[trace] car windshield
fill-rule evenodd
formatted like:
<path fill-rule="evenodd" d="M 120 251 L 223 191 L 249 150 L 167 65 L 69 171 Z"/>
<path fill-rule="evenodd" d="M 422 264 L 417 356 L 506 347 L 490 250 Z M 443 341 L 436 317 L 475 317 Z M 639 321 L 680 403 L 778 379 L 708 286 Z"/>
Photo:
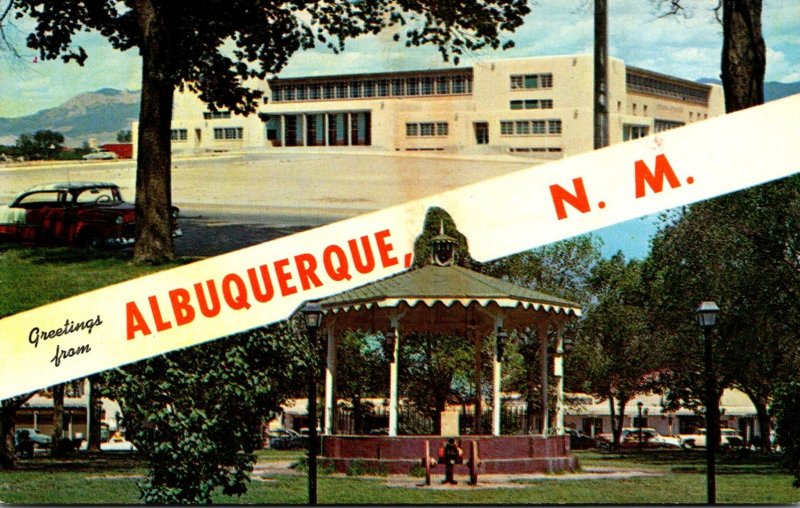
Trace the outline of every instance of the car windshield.
<path fill-rule="evenodd" d="M 73 203 L 80 204 L 103 203 L 117 203 L 123 201 L 117 187 L 92 187 L 90 188 L 80 189 L 73 192 Z"/>

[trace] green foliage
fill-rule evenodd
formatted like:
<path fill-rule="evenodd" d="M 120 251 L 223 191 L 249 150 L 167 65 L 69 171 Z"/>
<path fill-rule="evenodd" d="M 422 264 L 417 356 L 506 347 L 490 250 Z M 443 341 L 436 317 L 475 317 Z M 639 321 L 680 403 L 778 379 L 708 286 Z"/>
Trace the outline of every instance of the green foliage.
<path fill-rule="evenodd" d="M 58 157 L 61 151 L 65 139 L 63 134 L 49 130 L 41 130 L 33 134 L 21 134 L 16 141 L 16 148 L 18 153 L 30 160 L 53 159 Z"/>
<path fill-rule="evenodd" d="M 444 334 L 420 333 L 413 333 L 404 336 L 400 344 L 400 383 L 402 396 L 407 397 L 419 412 L 431 419 L 434 434 L 438 434 L 440 426 L 439 416 L 448 401 L 458 402 L 470 395 L 468 391 L 474 378 L 474 345 L 460 336 Z"/>
<path fill-rule="evenodd" d="M 470 257 L 467 238 L 458 230 L 453 219 L 446 210 L 436 207 L 432 207 L 427 210 L 423 225 L 423 232 L 415 239 L 414 248 L 414 267 L 417 268 L 425 266 L 431 263 L 431 242 L 433 238 L 439 235 L 442 228 L 445 234 L 456 240 L 455 253 L 455 264 L 471 269 L 476 269 L 480 268 L 478 263 Z"/>
<path fill-rule="evenodd" d="M 317 467 L 317 471 L 319 475 L 330 475 L 336 473 L 335 465 L 333 461 L 321 459 L 318 456 Z M 294 463 L 291 468 L 298 472 L 305 473 L 308 471 L 308 456 L 303 456 Z"/>
<path fill-rule="evenodd" d="M 486 264 L 484 274 L 505 279 L 515 284 L 576 301 L 586 305 L 591 301 L 592 293 L 589 282 L 593 267 L 601 258 L 602 240 L 592 235 L 583 235 L 503 258 Z"/>
<path fill-rule="evenodd" d="M 800 369 L 800 205 L 800 178 L 796 176 L 694 205 L 668 220 L 654 239 L 651 256 L 643 270 L 649 293 L 651 319 L 667 357 L 663 378 L 672 398 L 686 406 L 704 399 L 704 388 L 700 374 L 703 370 L 702 335 L 696 323 L 694 310 L 702 300 L 714 300 L 721 310 L 718 320 L 718 337 L 714 346 L 715 364 L 721 388 L 735 386 L 743 390 L 756 406 L 760 425 L 764 433 L 770 428 L 766 408 L 776 380 L 793 375 Z"/>
<path fill-rule="evenodd" d="M 157 42 L 148 36 L 161 37 L 160 42 L 179 41 L 161 48 L 163 60 L 153 64 L 167 70 L 169 75 L 162 77 L 175 86 L 196 92 L 202 100 L 214 106 L 244 113 L 253 113 L 263 92 L 245 84 L 247 80 L 279 72 L 295 52 L 322 45 L 336 52 L 343 50 L 346 39 L 391 28 L 403 28 L 407 46 L 430 45 L 438 47 L 446 60 L 452 55 L 456 63 L 461 55 L 487 47 L 494 49 L 512 47 L 506 35 L 519 27 L 531 9 L 524 0 L 484 0 L 477 2 L 442 2 L 424 3 L 408 0 L 377 0 L 366 2 L 353 2 L 341 0 L 279 4 L 239 0 L 199 2 L 179 1 L 152 3 L 151 11 L 134 2 L 122 9 L 113 0 L 61 1 L 58 9 L 47 9 L 49 2 L 42 0 L 17 0 L 18 16 L 29 15 L 38 22 L 37 28 L 28 38 L 28 46 L 39 51 L 42 58 L 73 60 L 83 65 L 88 56 L 82 47 L 74 45 L 73 37 L 83 29 L 97 30 L 108 38 L 113 47 L 123 51 Z"/>
<path fill-rule="evenodd" d="M 380 463 L 376 464 L 371 462 L 367 462 L 359 459 L 356 459 L 349 462 L 346 472 L 346 476 L 388 476 L 388 471 L 385 465 Z"/>
<path fill-rule="evenodd" d="M 420 478 L 425 477 L 426 472 L 425 467 L 419 464 L 415 464 L 410 470 L 409 472 L 409 476 L 416 478 Z"/>
<path fill-rule="evenodd" d="M 783 461 L 786 468 L 795 478 L 793 485 L 800 489 L 800 381 L 792 379 L 776 386 L 774 397 L 770 410 L 772 415 L 775 419 L 777 440 L 783 454 Z"/>
<path fill-rule="evenodd" d="M 132 142 L 132 131 L 130 130 L 121 130 L 117 132 L 116 138 L 117 142 L 122 143 L 128 143 Z"/>
<path fill-rule="evenodd" d="M 584 320 L 580 324 L 579 339 L 576 343 L 570 363 L 569 371 L 577 373 L 583 390 L 616 405 L 612 423 L 617 445 L 626 403 L 635 395 L 653 388 L 647 382 L 647 376 L 660 365 L 659 350 L 649 329 L 646 312 L 646 299 L 641 280 L 641 263 L 636 260 L 626 261 L 623 253 L 619 252 L 610 259 L 597 262 L 593 268 L 588 283 L 594 296 L 594 302 L 590 307 Z M 582 368 L 575 368 L 579 361 Z"/>
<path fill-rule="evenodd" d="M 214 489 L 221 488 L 224 495 L 241 495 L 246 491 L 255 458 L 253 452 L 261 447 L 261 428 L 264 418 L 278 409 L 285 396 L 297 382 L 293 374 L 302 371 L 309 346 L 294 320 L 255 330 L 203 345 L 156 357 L 106 374 L 105 382 L 122 406 L 125 424 L 133 441 L 147 459 L 148 477 L 139 485 L 144 502 L 158 504 L 209 503 Z"/>
<path fill-rule="evenodd" d="M 364 403 L 362 399 L 369 397 L 383 397 L 388 393 L 389 371 L 388 363 L 383 347 L 383 338 L 372 334 L 349 331 L 339 339 L 337 353 L 337 393 L 339 397 L 350 399 L 354 418 L 355 434 L 365 433 L 366 416 L 371 412 L 372 408 L 370 404 Z"/>

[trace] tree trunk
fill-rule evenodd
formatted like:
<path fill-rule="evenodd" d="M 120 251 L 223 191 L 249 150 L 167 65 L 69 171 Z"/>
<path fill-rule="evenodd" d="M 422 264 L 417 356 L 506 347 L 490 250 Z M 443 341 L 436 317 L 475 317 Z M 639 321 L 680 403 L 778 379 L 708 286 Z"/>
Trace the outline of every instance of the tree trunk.
<path fill-rule="evenodd" d="M 772 427 L 770 422 L 769 413 L 767 409 L 767 400 L 757 397 L 753 394 L 747 394 L 756 409 L 756 417 L 758 420 L 758 430 L 759 434 L 758 447 L 763 453 L 769 453 L 771 448 L 769 441 L 769 434 Z"/>
<path fill-rule="evenodd" d="M 481 356 L 483 340 L 482 336 L 479 333 L 475 339 L 475 419 L 473 427 L 473 433 L 478 435 L 483 434 L 482 424 L 482 413 L 483 409 L 482 404 L 482 365 Z"/>
<path fill-rule="evenodd" d="M 11 469 L 15 467 L 16 457 L 16 452 L 14 444 L 14 423 L 17 406 L 11 406 L 6 404 L 10 401 L 0 401 L 0 430 L 0 469 Z"/>
<path fill-rule="evenodd" d="M 59 384 L 52 387 L 53 403 L 53 426 L 51 449 L 51 455 L 56 456 L 62 455 L 63 450 L 62 441 L 64 437 L 64 384 Z"/>
<path fill-rule="evenodd" d="M 14 435 L 16 411 L 32 397 L 37 392 L 33 392 L 28 394 L 4 400 L 0 400 L 0 469 L 11 469 L 15 467 L 16 457 L 16 452 L 14 444 Z"/>
<path fill-rule="evenodd" d="M 766 49 L 761 26 L 762 0 L 723 0 L 723 40 L 721 77 L 725 95 L 726 111 L 729 113 L 764 103 L 764 79 L 766 63 Z"/>
<path fill-rule="evenodd" d="M 609 402 L 611 409 L 611 421 L 613 438 L 612 449 L 619 449 L 621 444 L 621 435 L 624 423 L 624 410 L 627 403 L 627 398 L 619 398 L 617 402 L 617 408 L 618 412 L 615 412 L 614 401 L 614 397 L 609 397 Z"/>
<path fill-rule="evenodd" d="M 88 430 L 86 438 L 89 451 L 100 451 L 101 438 L 100 433 L 100 426 L 101 408 L 99 402 L 98 390 L 99 386 L 97 375 L 88 377 L 88 385 L 89 385 L 87 409 L 91 411 L 91 416 L 89 420 Z"/>
<path fill-rule="evenodd" d="M 171 122 L 173 93 L 175 84 L 172 75 L 170 61 L 170 32 L 164 6 L 156 0 L 141 0 L 135 3 L 136 16 L 142 35 L 141 52 L 143 60 L 141 102 L 139 121 L 135 208 L 137 216 L 134 261 L 141 263 L 162 263 L 175 257 L 170 220 L 171 208 Z"/>

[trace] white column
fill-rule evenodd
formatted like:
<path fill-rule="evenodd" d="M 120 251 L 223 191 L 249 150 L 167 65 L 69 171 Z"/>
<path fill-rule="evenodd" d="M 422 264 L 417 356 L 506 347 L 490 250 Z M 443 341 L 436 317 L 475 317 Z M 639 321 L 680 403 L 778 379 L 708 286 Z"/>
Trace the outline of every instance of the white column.
<path fill-rule="evenodd" d="M 563 435 L 565 431 L 564 419 L 565 415 L 564 406 L 564 361 L 563 338 L 563 326 L 559 326 L 557 333 L 557 342 L 556 349 L 557 355 L 554 359 L 554 374 L 557 378 L 556 420 L 556 431 L 558 435 Z"/>
<path fill-rule="evenodd" d="M 547 348 L 548 344 L 548 324 L 545 322 L 538 326 L 538 333 L 541 344 L 541 384 L 542 406 L 542 422 L 541 427 L 542 435 L 546 436 L 549 430 L 548 413 L 548 373 L 549 361 Z"/>
<path fill-rule="evenodd" d="M 333 435 L 335 431 L 335 383 L 337 362 L 336 355 L 336 338 L 333 326 L 327 326 L 327 360 L 325 374 L 325 406 L 324 410 L 325 420 L 325 427 L 323 431 L 323 435 Z"/>
<path fill-rule="evenodd" d="M 494 402 L 493 409 L 493 419 L 492 434 L 498 437 L 501 433 L 501 411 L 502 407 L 501 392 L 502 364 L 496 357 L 494 361 L 493 384 L 493 398 Z"/>
<path fill-rule="evenodd" d="M 399 392 L 398 388 L 399 382 L 399 372 L 398 368 L 400 336 L 399 321 L 398 315 L 391 317 L 391 325 L 395 330 L 395 341 L 393 353 L 393 360 L 390 364 L 390 382 L 389 405 L 389 436 L 393 437 L 397 436 L 398 428 L 398 404 Z"/>
<path fill-rule="evenodd" d="M 492 433 L 495 437 L 501 435 L 501 422 L 502 400 L 501 390 L 502 372 L 502 366 L 501 359 L 497 355 L 497 347 L 495 347 L 495 352 L 493 370 L 493 418 Z M 503 315 L 495 315 L 495 346 L 497 342 L 497 334 L 503 325 Z"/>

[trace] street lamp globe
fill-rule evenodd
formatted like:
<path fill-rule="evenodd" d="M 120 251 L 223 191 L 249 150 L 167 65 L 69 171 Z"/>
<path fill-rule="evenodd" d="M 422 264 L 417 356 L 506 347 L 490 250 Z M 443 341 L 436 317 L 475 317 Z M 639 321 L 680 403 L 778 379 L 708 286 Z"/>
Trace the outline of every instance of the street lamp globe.
<path fill-rule="evenodd" d="M 319 328 L 322 321 L 323 313 L 319 304 L 314 302 L 309 302 L 303 307 L 302 311 L 306 325 L 309 330 L 315 330 Z"/>
<path fill-rule="evenodd" d="M 696 310 L 697 317 L 699 325 L 704 329 L 709 329 L 715 327 L 717 316 L 720 310 L 716 303 L 712 301 L 703 301 Z"/>

